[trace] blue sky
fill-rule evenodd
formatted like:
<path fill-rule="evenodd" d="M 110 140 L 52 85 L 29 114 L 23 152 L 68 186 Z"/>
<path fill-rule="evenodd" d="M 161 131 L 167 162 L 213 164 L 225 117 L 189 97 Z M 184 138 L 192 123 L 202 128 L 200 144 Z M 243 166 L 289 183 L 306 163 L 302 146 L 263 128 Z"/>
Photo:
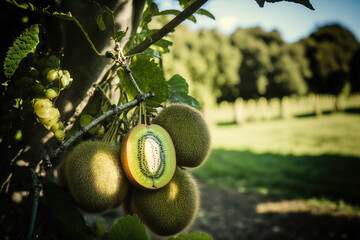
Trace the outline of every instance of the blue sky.
<path fill-rule="evenodd" d="M 270 3 L 265 3 L 264 7 L 260 8 L 254 0 L 210 0 L 202 7 L 213 13 L 216 18 L 215 21 L 209 18 L 197 15 L 198 22 L 195 24 L 187 20 L 186 23 L 192 29 L 206 28 L 210 29 L 215 28 L 225 34 L 230 34 L 238 27 L 245 28 L 259 26 L 268 31 L 276 29 L 280 32 L 284 40 L 288 42 L 294 42 L 302 38 L 307 36 L 318 27 L 330 23 L 339 23 L 346 28 L 353 32 L 359 42 L 360 40 L 360 0 L 310 0 L 315 9 L 315 12 L 299 4 L 286 2 Z M 172 0 L 158 1 L 160 10 L 172 8 L 177 8 L 178 4 L 177 1 Z"/>

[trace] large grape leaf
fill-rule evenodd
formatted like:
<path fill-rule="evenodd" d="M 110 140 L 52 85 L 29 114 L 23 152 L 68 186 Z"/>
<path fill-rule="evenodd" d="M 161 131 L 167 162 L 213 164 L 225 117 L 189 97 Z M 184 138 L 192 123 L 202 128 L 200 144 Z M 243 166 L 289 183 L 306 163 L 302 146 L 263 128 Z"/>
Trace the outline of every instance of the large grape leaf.
<path fill-rule="evenodd" d="M 151 107 L 157 107 L 168 99 L 169 95 L 169 88 L 165 80 L 164 76 L 163 71 L 153 60 L 150 56 L 144 55 L 137 55 L 132 58 L 132 61 L 129 67 L 136 82 L 142 92 L 143 93 L 154 92 L 155 96 L 146 100 L 147 104 Z M 121 80 L 121 85 L 125 91 L 128 96 L 130 100 L 134 99 L 138 94 L 129 76 L 119 71 L 119 75 Z"/>
<path fill-rule="evenodd" d="M 148 240 L 149 238 L 148 234 L 145 227 L 140 221 L 136 214 L 131 216 L 129 215 L 125 217 L 121 217 L 111 228 L 109 233 L 108 240 L 131 240 L 135 239 L 144 240 Z"/>
<path fill-rule="evenodd" d="M 197 232 L 193 233 L 188 233 L 180 234 L 180 235 L 176 237 L 172 237 L 168 239 L 170 240 L 212 240 L 212 238 L 209 234 L 202 232 Z"/>
<path fill-rule="evenodd" d="M 265 2 L 269 2 L 273 3 L 276 2 L 285 1 L 297 3 L 301 4 L 312 10 L 314 10 L 314 9 L 311 3 L 310 4 L 310 0 L 255 0 L 261 8 L 262 7 L 263 7 L 265 3 Z"/>
<path fill-rule="evenodd" d="M 184 103 L 189 105 L 199 110 L 201 109 L 199 102 L 194 98 L 188 95 L 188 85 L 185 79 L 179 75 L 177 74 L 176 74 L 167 81 L 167 83 L 169 87 L 169 95 L 168 102 L 171 103 Z"/>
<path fill-rule="evenodd" d="M 35 24 L 30 27 L 23 32 L 14 42 L 12 47 L 10 47 L 7 53 L 4 64 L 4 72 L 6 77 L 9 78 L 14 74 L 20 63 L 22 59 L 26 57 L 30 52 L 35 52 L 37 46 L 39 42 L 39 25 Z"/>

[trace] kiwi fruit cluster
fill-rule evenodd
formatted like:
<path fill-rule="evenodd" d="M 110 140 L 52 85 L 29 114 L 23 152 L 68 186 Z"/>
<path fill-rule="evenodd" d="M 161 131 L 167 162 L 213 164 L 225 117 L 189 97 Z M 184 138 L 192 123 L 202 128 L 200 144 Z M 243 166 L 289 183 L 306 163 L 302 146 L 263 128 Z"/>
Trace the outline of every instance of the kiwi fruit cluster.
<path fill-rule="evenodd" d="M 163 236 L 175 235 L 190 226 L 196 216 L 200 202 L 200 195 L 195 178 L 183 167 L 196 167 L 203 163 L 208 154 L 210 146 L 210 137 L 208 128 L 199 111 L 184 104 L 172 104 L 160 112 L 151 125 L 139 124 L 129 131 L 122 141 L 120 147 L 101 141 L 86 141 L 81 143 L 73 149 L 59 165 L 59 179 L 62 184 L 67 187 L 81 210 L 95 213 L 119 206 L 122 203 L 125 214 L 137 214 L 143 223 L 154 233 Z"/>
<path fill-rule="evenodd" d="M 150 126 L 158 128 L 164 129 L 165 133 L 162 130 L 160 135 L 163 142 L 171 141 L 173 145 L 169 145 L 174 148 L 177 167 L 174 174 L 164 186 L 157 188 L 149 188 L 139 187 L 139 184 L 134 184 L 135 188 L 132 187 L 124 201 L 123 207 L 125 214 L 137 214 L 144 224 L 153 232 L 162 236 L 167 236 L 176 234 L 186 229 L 194 221 L 199 207 L 200 197 L 196 181 L 189 171 L 186 170 L 182 167 L 197 167 L 203 163 L 209 154 L 210 144 L 210 135 L 207 125 L 200 112 L 192 107 L 184 104 L 171 104 L 157 115 Z M 138 155 L 140 147 L 141 137 L 145 134 L 138 134 L 136 128 L 131 140 L 137 149 L 134 156 L 129 157 L 139 164 L 146 158 L 142 154 Z M 130 178 L 145 179 L 144 175 L 146 175 L 139 166 L 140 170 L 130 172 L 125 170 L 126 175 L 131 175 Z M 123 153 L 131 151 L 127 147 L 128 141 L 127 137 L 123 143 L 121 159 L 130 158 Z M 168 134 L 170 139 L 161 137 Z"/>

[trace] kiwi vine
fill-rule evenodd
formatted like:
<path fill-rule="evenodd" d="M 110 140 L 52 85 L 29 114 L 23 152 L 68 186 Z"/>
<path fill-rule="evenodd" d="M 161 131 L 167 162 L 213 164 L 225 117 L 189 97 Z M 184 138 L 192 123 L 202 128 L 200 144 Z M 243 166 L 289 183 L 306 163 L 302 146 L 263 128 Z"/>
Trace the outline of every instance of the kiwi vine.
<path fill-rule="evenodd" d="M 42 6 L 40 1 L 28 1 L 6 0 L 6 8 L 19 14 L 10 17 L 20 16 L 27 27 L 16 39 L 7 52 L 4 61 L 4 79 L 1 85 L 1 133 L 0 137 L 1 151 L 7 153 L 2 172 L 0 194 L 3 206 L 13 206 L 0 220 L 0 230 L 7 239 L 32 239 L 36 237 L 47 239 L 150 239 L 147 230 L 161 236 L 179 236 L 170 239 L 212 239 L 207 233 L 184 233 L 195 220 L 200 204 L 200 196 L 196 180 L 187 168 L 200 167 L 209 155 L 211 142 L 209 129 L 202 115 L 199 102 L 189 95 L 187 82 L 179 74 L 165 80 L 162 64 L 162 55 L 170 51 L 171 41 L 167 37 L 180 24 L 187 19 L 196 22 L 195 13 L 215 19 L 213 15 L 202 7 L 208 0 L 177 0 L 183 11 L 173 10 L 160 11 L 154 0 L 135 1 L 127 6 L 123 0 L 110 1 L 106 4 L 101 1 L 85 1 L 80 3 L 69 0 L 51 1 L 48 6 Z M 99 213 L 123 207 L 124 215 L 109 228 L 100 220 L 91 223 L 84 221 L 88 213 Z M 158 30 L 151 23 L 162 16 L 174 14 L 174 18 Z M 12 203 L 12 195 L 19 187 L 29 193 L 16 203 Z M 26 175 L 18 174 L 17 163 L 25 162 Z M 26 217 L 21 221 L 26 227 L 16 225 L 15 219 L 25 213 Z M 311 8 L 310 0 L 290 0 Z M 119 20 L 119 15 L 132 12 L 127 21 Z M 64 32 L 53 34 L 54 26 Z M 266 0 L 254 0 L 262 7 Z M 25 19 L 28 15 L 33 19 L 28 25 Z M 60 34 L 65 36 L 62 43 Z M 55 221 L 56 226 L 48 224 Z"/>

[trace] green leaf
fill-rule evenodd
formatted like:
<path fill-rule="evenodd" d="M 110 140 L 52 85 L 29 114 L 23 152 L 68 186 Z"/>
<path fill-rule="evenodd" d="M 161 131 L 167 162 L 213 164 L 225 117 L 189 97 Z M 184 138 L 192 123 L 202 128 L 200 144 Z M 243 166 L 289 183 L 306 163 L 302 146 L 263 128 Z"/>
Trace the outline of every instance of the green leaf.
<path fill-rule="evenodd" d="M 119 31 L 115 32 L 113 37 L 115 41 L 115 42 L 119 42 L 121 41 L 123 37 L 125 37 L 127 31 Z"/>
<path fill-rule="evenodd" d="M 26 57 L 29 53 L 34 52 L 35 52 L 37 46 L 39 42 L 39 25 L 36 24 L 34 25 L 24 31 L 15 41 L 12 46 L 7 53 L 4 64 L 4 69 L 5 75 L 8 79 L 9 78 L 14 74 L 20 63 L 22 59 Z"/>
<path fill-rule="evenodd" d="M 215 20 L 215 16 L 213 14 L 208 11 L 204 9 L 200 9 L 195 13 L 201 14 L 199 15 L 204 15 L 214 20 Z"/>
<path fill-rule="evenodd" d="M 179 75 L 174 75 L 167 83 L 169 87 L 169 91 L 170 95 L 168 99 L 169 104 L 170 103 L 183 103 L 191 106 L 199 110 L 201 109 L 199 102 L 194 98 L 188 95 L 188 85 L 185 79 L 183 78 Z"/>
<path fill-rule="evenodd" d="M 169 14 L 176 15 L 176 16 L 181 13 L 181 11 L 173 9 L 168 9 L 170 10 L 165 10 L 158 13 L 157 15 L 167 15 Z"/>
<path fill-rule="evenodd" d="M 187 94 L 180 92 L 178 92 L 174 94 L 171 94 L 168 100 L 169 103 L 183 103 L 193 107 L 199 110 L 201 109 L 200 103 L 194 98 L 190 96 Z"/>
<path fill-rule="evenodd" d="M 180 14 L 181 12 L 181 11 L 173 9 L 169 9 L 171 10 L 165 10 L 158 13 L 157 15 L 167 15 L 171 14 L 176 16 Z M 192 15 L 186 19 L 193 21 L 195 24 L 196 22 L 196 18 Z"/>
<path fill-rule="evenodd" d="M 61 235 L 67 239 L 88 239 L 90 240 L 95 239 L 89 227 L 86 223 L 83 216 L 76 207 L 72 198 L 68 191 L 52 182 L 46 181 L 43 186 L 44 196 L 44 202 L 49 208 L 51 212 L 49 214 L 53 218 L 54 222 L 51 223 L 57 228 Z"/>
<path fill-rule="evenodd" d="M 143 54 L 150 56 L 154 58 L 162 59 L 160 53 L 150 48 L 147 48 L 147 49 L 143 51 Z"/>
<path fill-rule="evenodd" d="M 152 17 L 157 15 L 159 12 L 159 10 L 157 4 L 152 1 L 153 0 L 148 0 L 146 4 L 148 5 L 143 13 L 139 26 L 141 27 L 145 27 L 143 28 L 148 29 L 147 25 L 152 21 Z"/>
<path fill-rule="evenodd" d="M 202 232 L 197 232 L 193 233 L 188 233 L 180 234 L 180 235 L 176 237 L 172 237 L 168 239 L 170 240 L 212 240 L 212 238 L 209 234 Z"/>
<path fill-rule="evenodd" d="M 105 31 L 106 29 L 105 23 L 104 23 L 102 15 L 101 14 L 97 16 L 96 15 L 95 19 L 97 23 L 99 28 L 101 31 Z"/>
<path fill-rule="evenodd" d="M 110 230 L 108 240 L 131 240 L 135 239 L 144 240 L 148 240 L 150 239 L 146 230 L 145 226 L 141 223 L 139 217 L 138 219 L 137 215 L 133 215 L 131 216 L 129 215 L 125 217 L 122 217 L 114 224 Z"/>
<path fill-rule="evenodd" d="M 283 1 L 298 3 L 303 5 L 308 8 L 312 10 L 314 10 L 314 9 L 311 3 L 310 4 L 310 0 L 255 0 L 261 8 L 262 7 L 263 7 L 265 3 L 265 1 L 267 2 L 271 2 L 271 3 Z"/>
<path fill-rule="evenodd" d="M 168 83 L 169 87 L 170 94 L 173 93 L 180 92 L 188 94 L 188 87 L 189 87 L 185 79 L 179 75 L 177 74 L 175 75 L 169 79 L 167 83 Z"/>
<path fill-rule="evenodd" d="M 96 1 L 93 1 L 89 0 L 89 2 L 97 6 L 99 10 L 99 15 L 95 18 L 100 30 L 103 31 L 105 31 L 107 26 L 111 28 L 113 35 L 115 32 L 115 26 L 114 13 L 106 6 L 104 6 L 100 4 Z"/>
<path fill-rule="evenodd" d="M 167 83 L 164 77 L 163 71 L 153 60 L 150 56 L 144 55 L 137 55 L 132 58 L 132 61 L 129 67 L 136 82 L 140 89 L 143 93 L 154 92 L 155 96 L 151 98 L 146 100 L 148 105 L 151 107 L 157 107 L 168 99 L 169 95 L 169 91 Z M 128 95 L 129 99 L 133 99 L 137 96 L 137 92 L 131 80 L 127 74 L 124 75 L 126 76 L 122 78 L 121 84 L 127 95 Z M 118 72 L 120 79 L 121 77 L 121 71 Z"/>
<path fill-rule="evenodd" d="M 170 47 L 173 43 L 171 41 L 163 39 L 158 40 L 156 43 L 152 44 L 156 46 L 157 46 L 162 49 L 161 52 L 162 53 L 166 53 L 170 52 L 169 46 Z M 160 49 L 159 50 L 160 52 Z"/>
<path fill-rule="evenodd" d="M 182 8 L 184 9 L 191 5 L 195 0 L 178 0 L 179 3 Z"/>

